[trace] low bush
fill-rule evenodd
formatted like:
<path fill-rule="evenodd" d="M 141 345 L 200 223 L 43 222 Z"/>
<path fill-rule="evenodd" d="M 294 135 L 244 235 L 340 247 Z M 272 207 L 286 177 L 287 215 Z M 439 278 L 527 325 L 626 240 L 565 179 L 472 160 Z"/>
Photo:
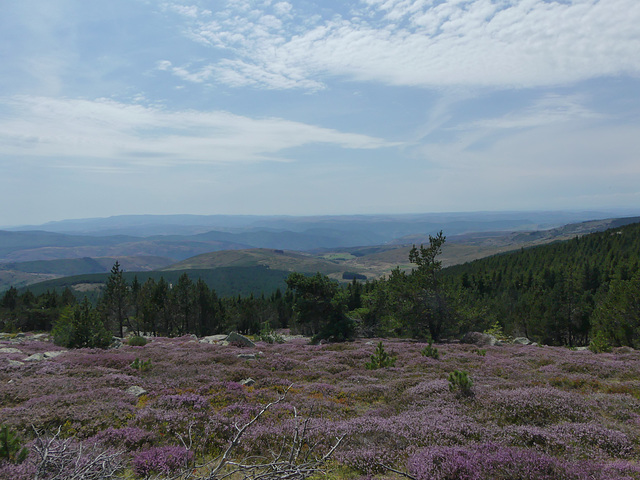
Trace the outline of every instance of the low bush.
<path fill-rule="evenodd" d="M 134 336 L 133 336 L 128 339 L 127 344 L 130 346 L 145 346 L 147 343 L 147 339 L 144 337 L 138 335 Z"/>
<path fill-rule="evenodd" d="M 450 373 L 448 378 L 449 380 L 449 387 L 450 391 L 462 396 L 466 397 L 470 397 L 474 395 L 472 388 L 473 384 L 472 380 L 465 371 L 456 370 Z"/>

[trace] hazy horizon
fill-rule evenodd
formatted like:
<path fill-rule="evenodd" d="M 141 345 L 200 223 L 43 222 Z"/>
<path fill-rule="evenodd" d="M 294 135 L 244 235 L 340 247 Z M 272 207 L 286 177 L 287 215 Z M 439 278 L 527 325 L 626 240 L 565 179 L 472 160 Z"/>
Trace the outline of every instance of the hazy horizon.
<path fill-rule="evenodd" d="M 198 225 L 197 221 L 207 219 L 234 220 L 232 219 L 245 220 L 282 219 L 299 220 L 308 219 L 312 221 L 319 219 L 350 219 L 357 218 L 372 219 L 377 217 L 399 219 L 406 217 L 421 218 L 430 217 L 434 220 L 448 220 L 480 218 L 486 220 L 490 217 L 503 218 L 515 218 L 519 216 L 534 215 L 541 218 L 547 216 L 560 224 L 559 219 L 564 217 L 578 221 L 597 220 L 618 217 L 631 217 L 640 216 L 640 207 L 636 208 L 620 207 L 622 208 L 593 209 L 539 210 L 510 210 L 476 211 L 426 212 L 374 213 L 352 213 L 305 215 L 267 214 L 262 215 L 246 214 L 193 214 L 189 213 L 173 214 L 123 214 L 100 217 L 66 218 L 51 220 L 40 223 L 4 225 L 0 225 L 0 230 L 5 229 L 18 230 L 22 227 L 26 228 L 43 227 L 57 225 L 65 225 L 113 221 L 120 226 L 128 224 L 127 220 L 153 219 L 162 220 L 165 224 L 170 225 L 173 219 L 184 225 Z"/>

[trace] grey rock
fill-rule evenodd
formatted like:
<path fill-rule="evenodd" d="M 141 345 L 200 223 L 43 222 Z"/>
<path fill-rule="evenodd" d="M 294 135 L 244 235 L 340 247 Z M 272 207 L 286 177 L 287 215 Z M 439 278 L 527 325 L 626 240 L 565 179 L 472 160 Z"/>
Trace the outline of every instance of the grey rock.
<path fill-rule="evenodd" d="M 45 352 L 43 353 L 44 359 L 49 359 L 57 357 L 65 353 L 67 351 L 65 350 L 61 350 L 57 351 L 51 351 Z"/>
<path fill-rule="evenodd" d="M 633 353 L 635 350 L 631 347 L 627 346 L 623 346 L 621 347 L 615 348 L 614 352 L 618 354 L 624 354 Z"/>
<path fill-rule="evenodd" d="M 249 360 L 252 359 L 256 359 L 256 354 L 238 354 L 237 357 L 240 358 Z"/>
<path fill-rule="evenodd" d="M 531 345 L 532 341 L 525 337 L 517 337 L 513 339 L 513 344 L 524 345 Z"/>
<path fill-rule="evenodd" d="M 110 349 L 118 349 L 122 347 L 123 343 L 121 338 L 117 337 L 114 336 L 109 346 Z"/>
<path fill-rule="evenodd" d="M 50 337 L 49 338 L 49 334 L 45 333 L 41 333 L 39 334 L 35 334 L 30 337 L 31 340 L 45 341 L 49 341 Z"/>
<path fill-rule="evenodd" d="M 471 344 L 478 346 L 494 346 L 498 343 L 496 337 L 492 335 L 479 332 L 467 332 L 460 343 Z"/>
<path fill-rule="evenodd" d="M 10 366 L 16 367 L 24 365 L 24 362 L 8 359 L 8 362 Z"/>
<path fill-rule="evenodd" d="M 26 336 L 26 334 L 21 332 L 15 335 L 15 338 L 25 338 Z"/>
<path fill-rule="evenodd" d="M 248 378 L 243 380 L 239 383 L 242 385 L 247 386 L 249 387 L 252 386 L 257 382 L 251 378 Z"/>
<path fill-rule="evenodd" d="M 245 347 L 256 347 L 255 343 L 246 337 L 235 332 L 231 332 L 226 338 L 225 340 L 230 343 L 233 343 L 241 345 Z"/>
<path fill-rule="evenodd" d="M 216 344 L 226 340 L 227 336 L 227 335 L 222 334 L 220 335 L 214 335 L 203 337 L 199 340 L 200 342 L 201 343 Z"/>
<path fill-rule="evenodd" d="M 4 348 L 0 348 L 0 353 L 9 354 L 20 354 L 22 353 L 19 349 L 10 347 L 2 347 Z"/>
<path fill-rule="evenodd" d="M 36 353 L 24 359 L 25 362 L 37 361 L 41 361 L 45 359 L 44 354 L 40 353 Z"/>
<path fill-rule="evenodd" d="M 147 392 L 145 389 L 139 386 L 130 386 L 126 391 L 126 393 L 139 397 L 146 394 Z"/>

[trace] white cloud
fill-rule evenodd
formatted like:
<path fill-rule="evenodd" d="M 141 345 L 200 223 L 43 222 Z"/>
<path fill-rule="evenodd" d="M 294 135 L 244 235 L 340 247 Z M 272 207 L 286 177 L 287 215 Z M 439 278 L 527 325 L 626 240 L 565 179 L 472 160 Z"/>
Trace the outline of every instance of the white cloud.
<path fill-rule="evenodd" d="M 606 118 L 603 114 L 597 113 L 591 110 L 584 105 L 583 99 L 576 95 L 567 96 L 555 95 L 548 95 L 536 101 L 532 106 L 516 112 L 512 112 L 497 118 L 488 118 L 474 122 L 470 125 L 460 125 L 457 129 L 465 129 L 482 127 L 488 129 L 530 128 L 570 122 L 583 122 L 589 120 Z"/>
<path fill-rule="evenodd" d="M 393 145 L 381 139 L 275 118 L 254 119 L 225 112 L 171 111 L 156 107 L 120 103 L 105 99 L 93 101 L 76 99 L 59 99 L 25 96 L 19 96 L 0 101 L 0 108 L 6 112 L 0 116 L 0 157 L 26 156 L 47 159 L 51 163 L 61 162 L 61 166 L 75 165 L 79 168 L 95 169 L 104 166 L 104 161 L 117 161 L 125 165 L 145 165 L 210 164 L 236 162 L 279 161 L 289 160 L 281 151 L 314 143 L 325 143 L 348 149 L 375 149 Z"/>
<path fill-rule="evenodd" d="M 210 20 L 202 16 L 188 27 L 192 38 L 224 52 L 226 59 L 210 63 L 216 80 L 236 85 L 253 85 L 274 88 L 316 88 L 322 77 L 328 75 L 395 85 L 434 87 L 457 85 L 525 87 L 565 84 L 595 77 L 625 74 L 640 75 L 640 29 L 640 3 L 636 0 L 570 0 L 566 2 L 550 2 L 546 0 L 448 0 L 438 3 L 428 0 L 364 0 L 347 15 L 312 16 L 316 12 L 298 11 L 284 2 L 250 8 L 243 2 L 227 2 L 226 8 L 215 13 Z"/>

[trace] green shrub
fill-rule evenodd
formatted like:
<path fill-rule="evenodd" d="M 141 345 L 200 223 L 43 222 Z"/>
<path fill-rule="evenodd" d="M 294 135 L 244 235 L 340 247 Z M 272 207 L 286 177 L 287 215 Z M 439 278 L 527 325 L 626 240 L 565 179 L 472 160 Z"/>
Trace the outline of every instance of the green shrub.
<path fill-rule="evenodd" d="M 591 341 L 588 349 L 594 353 L 607 353 L 612 351 L 612 347 L 607 338 L 602 332 L 598 332 Z"/>
<path fill-rule="evenodd" d="M 5 425 L 0 426 L 0 458 L 8 462 L 18 464 L 16 463 L 21 463 L 25 460 L 28 453 L 28 450 L 23 446 L 22 441 L 16 433 L 11 430 Z"/>
<path fill-rule="evenodd" d="M 450 391 L 462 396 L 469 397 L 474 395 L 472 388 L 473 384 L 472 379 L 468 376 L 467 372 L 456 370 L 449 374 L 449 387 Z"/>
<path fill-rule="evenodd" d="M 152 367 L 151 359 L 145 360 L 147 361 L 142 361 L 141 362 L 139 358 L 136 358 L 133 363 L 129 366 L 134 369 L 142 372 L 150 370 Z"/>
<path fill-rule="evenodd" d="M 284 338 L 273 330 L 268 322 L 264 322 L 261 327 L 261 331 L 257 336 L 258 340 L 260 340 L 270 344 L 276 343 L 281 344 L 285 342 Z"/>
<path fill-rule="evenodd" d="M 137 335 L 130 337 L 126 343 L 130 346 L 145 346 L 147 343 L 147 339 L 144 337 Z"/>
<path fill-rule="evenodd" d="M 106 348 L 111 344 L 112 336 L 105 327 L 97 311 L 91 306 L 85 297 L 85 301 L 81 304 L 65 307 L 61 313 L 59 318 L 53 323 L 52 334 L 55 343 L 66 348 Z"/>
<path fill-rule="evenodd" d="M 374 354 L 370 358 L 370 362 L 365 363 L 365 367 L 370 370 L 395 366 L 396 357 L 388 354 L 384 349 L 383 344 L 381 340 L 378 345 Z"/>
<path fill-rule="evenodd" d="M 496 321 L 490 328 L 484 331 L 484 333 L 490 335 L 494 336 L 497 340 L 502 341 L 507 341 L 509 338 L 504 332 L 502 327 L 498 321 Z"/>
<path fill-rule="evenodd" d="M 421 352 L 422 355 L 426 357 L 432 358 L 437 360 L 440 356 L 440 354 L 437 348 L 433 347 L 431 343 L 429 343 Z"/>
<path fill-rule="evenodd" d="M 486 356 L 486 349 L 476 349 L 475 352 L 477 355 L 482 356 Z"/>

